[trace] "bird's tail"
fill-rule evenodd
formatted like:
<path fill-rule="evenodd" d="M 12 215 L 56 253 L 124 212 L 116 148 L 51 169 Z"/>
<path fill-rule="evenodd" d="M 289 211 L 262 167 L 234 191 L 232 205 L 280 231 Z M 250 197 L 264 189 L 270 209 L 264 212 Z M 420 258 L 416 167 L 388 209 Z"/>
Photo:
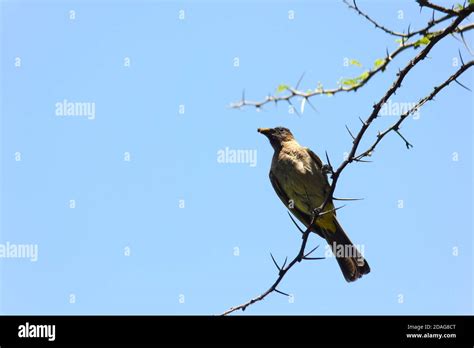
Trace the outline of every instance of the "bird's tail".
<path fill-rule="evenodd" d="M 370 268 L 367 262 L 353 244 L 335 217 L 334 218 L 334 224 L 336 228 L 335 233 L 324 229 L 323 234 L 337 260 L 346 281 L 351 282 L 356 280 L 364 275 L 370 273 Z"/>

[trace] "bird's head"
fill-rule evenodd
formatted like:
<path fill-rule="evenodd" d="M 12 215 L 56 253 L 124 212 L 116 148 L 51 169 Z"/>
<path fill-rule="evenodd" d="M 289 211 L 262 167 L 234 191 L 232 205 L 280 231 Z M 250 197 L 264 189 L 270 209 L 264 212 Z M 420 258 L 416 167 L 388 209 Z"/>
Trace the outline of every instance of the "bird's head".
<path fill-rule="evenodd" d="M 278 127 L 274 128 L 258 128 L 258 132 L 266 136 L 269 140 L 273 148 L 277 150 L 278 149 L 282 147 L 284 142 L 290 141 L 294 140 L 293 134 L 291 132 L 288 128 L 281 127 Z"/>

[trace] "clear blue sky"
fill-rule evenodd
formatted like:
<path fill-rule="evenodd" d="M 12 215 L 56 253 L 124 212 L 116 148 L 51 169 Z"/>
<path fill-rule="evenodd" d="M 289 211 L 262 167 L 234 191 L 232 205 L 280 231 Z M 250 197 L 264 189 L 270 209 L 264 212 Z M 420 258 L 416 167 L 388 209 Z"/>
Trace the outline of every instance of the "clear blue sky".
<path fill-rule="evenodd" d="M 379 31 L 339 1 L 119 1 L 1 1 L 1 225 L 0 244 L 38 244 L 38 261 L 1 257 L 0 312 L 7 314 L 215 314 L 263 292 L 274 280 L 277 272 L 268 254 L 272 252 L 278 260 L 295 256 L 301 240 L 267 178 L 272 152 L 267 140 L 256 132 L 256 128 L 282 125 L 291 129 L 300 143 L 323 155 L 327 150 L 336 166 L 352 143 L 343 125 L 347 124 L 354 132 L 392 81 L 396 72 L 416 51 L 406 51 L 359 92 L 311 99 L 318 112 L 307 108 L 301 117 L 288 113 L 287 105 L 272 106 L 259 113 L 250 108 L 240 111 L 228 109 L 228 103 L 239 99 L 244 88 L 249 99 L 260 99 L 283 83 L 293 84 L 306 72 L 301 88 L 315 88 L 318 80 L 326 87 L 335 87 L 339 78 L 359 75 L 365 68 L 343 66 L 344 58 L 355 58 L 367 67 L 397 45 L 393 38 Z M 401 130 L 415 147 L 407 151 L 400 138 L 389 134 L 373 156 L 373 164 L 351 164 L 340 179 L 336 194 L 341 197 L 365 197 L 364 201 L 352 202 L 337 215 L 354 242 L 362 245 L 373 272 L 351 285 L 345 282 L 334 258 L 297 265 L 285 278 L 280 289 L 293 295 L 293 301 L 276 293 L 244 314 L 473 314 L 472 162 L 473 154 L 472 94 L 454 84 L 422 109 L 419 120 L 408 119 Z M 452 65 L 460 47 L 466 60 L 470 58 L 462 44 L 450 36 L 433 50 L 430 57 L 415 67 L 391 102 L 402 103 L 415 102 L 458 69 Z M 372 1 L 359 1 L 359 6 L 393 30 L 419 27 L 431 17 L 431 11 L 420 12 L 414 1 Z M 64 100 L 95 103 L 95 119 L 57 116 L 55 104 Z M 217 162 L 217 152 L 224 148 L 257 150 L 257 166 Z M 377 130 L 383 130 L 396 116 L 381 117 L 364 144 L 368 145 Z M 324 254 L 325 241 L 314 237 L 310 245 L 321 244 L 316 256 Z M 471 71 L 460 78 L 467 86 L 474 87 Z M 288 20 L 288 10 L 295 10 L 295 20 Z M 124 151 L 131 153 L 131 162 L 124 161 Z M 185 20 L 179 20 L 179 10 L 185 9 Z M 240 67 L 233 66 L 235 56 L 240 58 Z M 130 57 L 130 67 L 124 67 L 125 57 Z M 21 152 L 21 161 L 15 161 L 15 152 Z M 76 208 L 69 208 L 70 200 L 75 200 Z M 18 56 L 22 66 L 14 66 Z"/>

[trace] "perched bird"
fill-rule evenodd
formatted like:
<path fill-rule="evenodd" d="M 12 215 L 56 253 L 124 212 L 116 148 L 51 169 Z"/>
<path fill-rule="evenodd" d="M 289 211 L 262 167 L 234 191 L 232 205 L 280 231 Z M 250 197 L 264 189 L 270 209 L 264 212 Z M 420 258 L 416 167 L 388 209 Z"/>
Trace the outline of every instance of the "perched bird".
<path fill-rule="evenodd" d="M 290 211 L 298 219 L 308 228 L 311 222 L 314 209 L 318 208 L 324 201 L 330 189 L 325 169 L 321 160 L 314 152 L 298 143 L 289 129 L 281 127 L 274 128 L 259 128 L 258 132 L 266 136 L 269 140 L 274 152 L 269 175 L 272 186 L 283 203 Z M 370 272 L 370 267 L 363 257 L 352 243 L 337 220 L 335 211 L 320 215 L 311 229 L 328 242 L 337 260 L 346 281 L 351 282 Z M 330 211 L 334 209 L 332 198 L 323 211 Z"/>

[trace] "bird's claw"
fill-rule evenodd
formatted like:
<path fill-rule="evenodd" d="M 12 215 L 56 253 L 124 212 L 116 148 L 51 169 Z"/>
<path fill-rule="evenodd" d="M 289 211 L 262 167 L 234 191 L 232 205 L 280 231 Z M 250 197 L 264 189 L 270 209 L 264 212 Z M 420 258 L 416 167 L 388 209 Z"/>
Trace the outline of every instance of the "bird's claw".
<path fill-rule="evenodd" d="M 320 214 L 322 210 L 321 208 L 314 208 L 312 211 L 312 216 L 310 225 L 313 225 L 315 221 L 318 217 Z"/>
<path fill-rule="evenodd" d="M 324 164 L 321 169 L 321 170 L 324 175 L 331 174 L 331 176 L 334 172 L 332 166 L 329 164 Z"/>

